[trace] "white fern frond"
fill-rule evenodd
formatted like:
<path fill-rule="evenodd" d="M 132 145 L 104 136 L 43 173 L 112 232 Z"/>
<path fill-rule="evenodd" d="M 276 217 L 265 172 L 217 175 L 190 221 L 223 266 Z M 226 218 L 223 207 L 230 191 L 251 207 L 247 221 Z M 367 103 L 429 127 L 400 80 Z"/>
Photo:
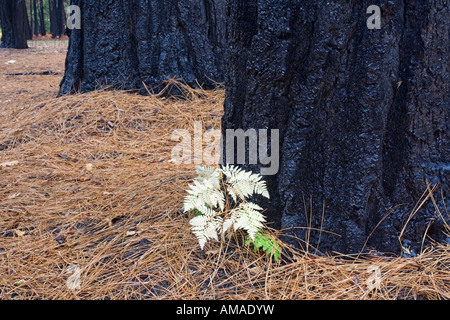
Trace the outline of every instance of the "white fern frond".
<path fill-rule="evenodd" d="M 246 231 L 253 240 L 255 236 L 264 226 L 265 218 L 261 212 L 263 209 L 259 206 L 255 204 L 250 202 L 246 202 L 241 204 L 238 208 L 233 209 L 230 213 L 229 217 L 225 220 L 223 224 L 222 233 L 224 233 L 233 225 L 234 231 L 241 229 Z"/>
<path fill-rule="evenodd" d="M 194 194 L 193 196 L 192 194 L 184 197 L 184 203 L 183 208 L 186 212 L 187 211 L 195 210 L 195 209 L 198 204 L 198 196 Z"/>
<path fill-rule="evenodd" d="M 223 211 L 225 207 L 225 197 L 222 191 L 216 188 L 216 186 L 209 181 L 205 179 L 202 183 L 194 179 L 194 185 L 189 185 L 190 189 L 186 191 L 191 195 L 185 197 L 184 210 L 189 211 L 189 210 L 198 209 L 196 205 L 200 203 L 204 203 L 211 207 L 219 207 Z"/>
<path fill-rule="evenodd" d="M 266 221 L 264 216 L 261 212 L 263 209 L 259 206 L 253 203 L 244 203 L 241 207 L 242 212 L 239 217 L 235 224 L 235 231 L 239 228 L 246 230 L 252 240 L 254 240 L 256 235 L 264 226 L 264 222 Z"/>
<path fill-rule="evenodd" d="M 186 211 L 197 210 L 197 216 L 190 221 L 192 227 L 192 231 L 197 238 L 202 249 L 208 240 L 213 239 L 218 241 L 218 232 L 225 234 L 232 226 L 234 230 L 242 229 L 246 231 L 251 239 L 255 239 L 256 234 L 264 228 L 265 217 L 261 212 L 263 209 L 255 203 L 247 202 L 247 198 L 256 194 L 269 198 L 269 195 L 266 184 L 260 175 L 244 171 L 237 167 L 227 165 L 221 168 L 203 167 L 195 167 L 198 175 L 194 180 L 193 184 L 189 185 L 188 195 L 184 199 L 184 208 Z M 234 200 L 235 208 L 226 207 L 226 193 Z"/>
<path fill-rule="evenodd" d="M 268 191 L 267 186 L 265 182 L 266 181 L 260 181 L 255 184 L 255 194 L 259 194 L 268 199 L 270 199 L 270 195 Z"/>
<path fill-rule="evenodd" d="M 213 239 L 218 241 L 218 231 L 222 224 L 222 219 L 219 217 L 203 215 L 199 215 L 191 219 L 190 223 L 192 227 L 192 231 L 197 238 L 200 246 L 203 251 L 204 246 L 208 240 Z"/>
<path fill-rule="evenodd" d="M 237 190 L 231 186 L 229 185 L 227 185 L 226 190 L 227 192 L 231 197 L 236 204 L 238 200 L 238 198 L 239 190 Z"/>
<path fill-rule="evenodd" d="M 220 189 L 221 170 L 218 168 L 208 167 L 204 167 L 196 166 L 195 168 L 198 175 L 196 179 L 196 181 L 200 182 L 207 181 L 213 185 L 216 189 Z"/>
<path fill-rule="evenodd" d="M 236 203 L 237 197 L 244 201 L 247 197 L 257 194 L 261 195 L 267 198 L 270 198 L 265 181 L 262 181 L 262 177 L 249 171 L 249 172 L 244 171 L 236 167 L 227 165 L 222 169 L 222 173 L 226 176 L 228 186 L 227 190 L 230 195 Z"/>
<path fill-rule="evenodd" d="M 217 170 L 218 169 L 214 167 L 200 166 L 195 166 L 196 174 L 197 172 L 198 177 L 209 177 L 213 175 Z"/>
<path fill-rule="evenodd" d="M 241 212 L 239 208 L 234 208 L 236 209 L 231 210 L 227 219 L 225 219 L 222 228 L 222 234 L 225 234 L 234 224 L 238 218 Z"/>

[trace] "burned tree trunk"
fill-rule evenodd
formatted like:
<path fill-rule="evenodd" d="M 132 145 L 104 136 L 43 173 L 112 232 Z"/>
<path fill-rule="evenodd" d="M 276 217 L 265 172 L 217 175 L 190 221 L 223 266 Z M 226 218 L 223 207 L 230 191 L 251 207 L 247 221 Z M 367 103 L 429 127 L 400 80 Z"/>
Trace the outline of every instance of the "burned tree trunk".
<path fill-rule="evenodd" d="M 207 87 L 213 85 L 214 81 L 222 81 L 222 67 L 224 28 L 224 5 L 218 0 L 195 1 L 191 0 L 140 0 L 110 1 L 96 3 L 87 1 L 73 1 L 72 4 L 80 6 L 81 12 L 81 30 L 75 29 L 71 32 L 64 79 L 61 83 L 60 94 L 64 94 L 79 91 L 85 92 L 106 86 L 123 89 L 136 89 L 146 94 L 145 84 L 149 90 L 156 92 L 160 90 L 162 81 L 175 77 L 192 86 L 199 84 Z"/>
<path fill-rule="evenodd" d="M 29 27 L 25 0 L 0 0 L 0 17 L 2 32 L 2 36 L 0 48 L 7 48 L 24 49 L 28 48 L 27 41 L 27 32 Z"/>
<path fill-rule="evenodd" d="M 450 178 L 450 116 L 449 34 L 450 9 L 444 0 L 388 2 L 381 7 L 381 29 L 374 29 L 367 10 L 374 1 L 356 0 L 336 3 L 328 1 L 260 0 L 256 1 L 233 1 L 229 3 L 227 36 L 230 50 L 226 83 L 227 91 L 223 129 L 280 129 L 280 169 L 277 175 L 267 177 L 272 197 L 267 214 L 277 227 L 292 228 L 289 232 L 322 251 L 359 252 L 363 247 L 398 253 L 401 245 L 419 247 L 423 239 L 443 239 L 443 219 L 448 218 L 444 204 L 439 199 L 447 197 Z M 413 207 L 427 188 L 426 179 L 432 184 L 440 183 L 436 200 L 442 215 L 437 213 L 430 200 L 412 217 Z M 257 171 L 259 166 L 247 166 Z"/>

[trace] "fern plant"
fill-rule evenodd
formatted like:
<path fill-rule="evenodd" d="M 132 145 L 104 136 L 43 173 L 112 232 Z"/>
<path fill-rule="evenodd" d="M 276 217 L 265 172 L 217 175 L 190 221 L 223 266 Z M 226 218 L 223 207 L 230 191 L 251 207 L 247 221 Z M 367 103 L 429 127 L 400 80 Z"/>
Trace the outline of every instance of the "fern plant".
<path fill-rule="evenodd" d="M 248 202 L 247 198 L 257 194 L 270 199 L 266 184 L 260 175 L 244 171 L 237 167 L 227 165 L 223 168 L 203 167 L 196 167 L 197 176 L 187 192 L 190 194 L 185 197 L 184 206 L 184 211 L 194 211 L 195 215 L 190 222 L 193 234 L 197 237 L 201 250 L 209 240 L 219 241 L 219 236 L 223 236 L 232 230 L 236 231 L 241 229 L 247 232 L 248 238 L 257 248 L 261 248 L 269 254 L 273 254 L 277 261 L 280 250 L 273 241 L 260 242 L 265 239 L 262 233 L 264 226 L 265 218 L 262 213 L 263 208 L 252 202 Z"/>
<path fill-rule="evenodd" d="M 252 239 L 248 236 L 245 242 L 245 245 L 248 246 L 252 244 L 254 248 L 254 251 L 257 252 L 261 249 L 266 252 L 266 254 L 273 257 L 275 261 L 278 261 L 282 251 L 281 247 L 276 239 L 274 239 L 271 237 L 260 232 L 256 234 L 255 239 Z"/>

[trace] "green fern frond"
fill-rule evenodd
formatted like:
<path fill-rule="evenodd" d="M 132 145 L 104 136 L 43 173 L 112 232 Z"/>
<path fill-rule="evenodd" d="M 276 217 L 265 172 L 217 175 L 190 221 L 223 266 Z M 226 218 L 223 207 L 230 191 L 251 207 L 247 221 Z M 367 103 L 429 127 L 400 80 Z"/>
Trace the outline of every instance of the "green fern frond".
<path fill-rule="evenodd" d="M 282 249 L 277 239 L 275 239 L 260 232 L 258 232 L 255 237 L 255 239 L 250 239 L 252 238 L 248 237 L 247 238 L 244 245 L 248 246 L 253 243 L 254 251 L 257 252 L 261 249 L 269 256 L 273 256 L 274 260 L 278 261 L 280 256 L 282 252 Z"/>

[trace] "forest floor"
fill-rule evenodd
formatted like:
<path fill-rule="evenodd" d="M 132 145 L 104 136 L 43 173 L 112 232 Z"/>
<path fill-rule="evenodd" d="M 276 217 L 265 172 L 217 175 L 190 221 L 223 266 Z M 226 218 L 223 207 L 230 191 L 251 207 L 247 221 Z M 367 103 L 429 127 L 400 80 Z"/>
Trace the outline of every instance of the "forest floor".
<path fill-rule="evenodd" d="M 193 133 L 194 121 L 202 121 L 204 128 L 220 128 L 224 91 L 193 91 L 182 99 L 167 99 L 153 96 L 144 97 L 121 91 L 100 91 L 56 98 L 64 67 L 66 41 L 56 45 L 37 42 L 27 51 L 0 49 L 0 299 L 327 299 L 450 299 L 450 247 L 437 244 L 433 249 L 426 250 L 414 258 L 388 257 L 373 255 L 348 256 L 337 254 L 333 256 L 316 255 L 284 245 L 282 260 L 277 262 L 242 245 L 240 240 L 223 243 L 208 243 L 203 252 L 189 227 L 189 215 L 180 212 L 188 184 L 195 175 L 194 165 L 176 165 L 170 162 L 172 149 L 176 143 L 170 140 L 174 129 L 186 129 Z M 4 75 L 6 73 L 39 73 L 50 70 L 57 74 Z"/>

